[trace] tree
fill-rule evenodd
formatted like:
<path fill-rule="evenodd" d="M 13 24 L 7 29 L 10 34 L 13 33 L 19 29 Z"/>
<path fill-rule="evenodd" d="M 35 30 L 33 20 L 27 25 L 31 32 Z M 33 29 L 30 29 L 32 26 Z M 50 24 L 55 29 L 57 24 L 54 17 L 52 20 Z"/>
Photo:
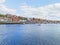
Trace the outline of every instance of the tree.
<path fill-rule="evenodd" d="M 5 17 L 5 15 L 4 14 L 0 14 L 0 17 Z"/>

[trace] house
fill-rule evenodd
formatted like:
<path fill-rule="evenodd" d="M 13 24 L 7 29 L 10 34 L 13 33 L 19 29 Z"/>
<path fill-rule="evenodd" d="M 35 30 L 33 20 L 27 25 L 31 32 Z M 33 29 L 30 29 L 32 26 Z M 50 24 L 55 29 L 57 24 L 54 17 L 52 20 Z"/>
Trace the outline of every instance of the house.
<path fill-rule="evenodd" d="M 5 17 L 0 17 L 0 22 L 7 22 L 9 20 Z"/>
<path fill-rule="evenodd" d="M 6 14 L 7 19 L 8 17 L 8 22 L 17 23 L 19 22 L 19 20 L 18 16 L 9 14 Z"/>

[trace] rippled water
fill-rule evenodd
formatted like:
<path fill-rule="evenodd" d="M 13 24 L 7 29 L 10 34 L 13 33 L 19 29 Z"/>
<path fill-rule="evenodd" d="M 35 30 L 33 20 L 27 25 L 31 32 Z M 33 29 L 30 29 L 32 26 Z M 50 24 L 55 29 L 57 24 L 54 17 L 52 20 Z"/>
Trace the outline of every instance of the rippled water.
<path fill-rule="evenodd" d="M 0 45 L 60 45 L 60 24 L 43 24 L 39 25 L 37 24 L 27 24 L 23 25 L 19 24 L 21 25 L 17 24 L 12 24 L 14 25 L 9 24 L 7 25 L 0 25 Z"/>

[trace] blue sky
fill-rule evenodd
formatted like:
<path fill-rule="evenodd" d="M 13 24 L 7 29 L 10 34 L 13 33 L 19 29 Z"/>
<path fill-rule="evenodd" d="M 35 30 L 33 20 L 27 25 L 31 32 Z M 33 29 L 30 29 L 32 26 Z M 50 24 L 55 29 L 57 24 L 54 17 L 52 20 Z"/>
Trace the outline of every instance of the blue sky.
<path fill-rule="evenodd" d="M 19 15 L 19 16 L 30 17 L 42 18 L 56 20 L 60 20 L 60 0 L 0 0 L 0 13 L 9 13 Z M 54 8 L 54 6 L 55 6 L 55 7 Z M 56 13 L 56 14 L 55 15 L 55 13 Z"/>
<path fill-rule="evenodd" d="M 6 2 L 4 4 L 11 8 L 16 8 L 20 5 L 24 3 L 26 3 L 30 6 L 37 7 L 38 6 L 42 6 L 55 3 L 60 3 L 60 0 L 6 0 Z"/>

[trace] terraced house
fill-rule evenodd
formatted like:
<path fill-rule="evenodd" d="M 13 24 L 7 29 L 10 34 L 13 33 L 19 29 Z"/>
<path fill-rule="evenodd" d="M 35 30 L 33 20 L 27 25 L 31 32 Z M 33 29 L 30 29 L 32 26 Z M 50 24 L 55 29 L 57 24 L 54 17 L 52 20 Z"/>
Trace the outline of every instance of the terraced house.
<path fill-rule="evenodd" d="M 8 17 L 8 22 L 14 23 L 18 23 L 19 21 L 20 20 L 18 16 L 9 14 L 6 14 L 7 19 Z"/>

